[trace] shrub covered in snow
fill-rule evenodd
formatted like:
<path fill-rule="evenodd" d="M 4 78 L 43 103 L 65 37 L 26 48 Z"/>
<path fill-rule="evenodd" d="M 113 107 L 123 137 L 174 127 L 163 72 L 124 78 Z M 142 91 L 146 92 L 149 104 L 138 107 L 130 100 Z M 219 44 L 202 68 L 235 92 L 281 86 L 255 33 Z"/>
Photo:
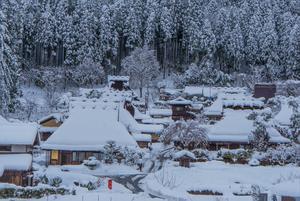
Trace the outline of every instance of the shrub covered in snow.
<path fill-rule="evenodd" d="M 50 184 L 49 182 L 50 185 L 55 187 L 59 187 L 62 182 L 62 179 L 60 177 L 57 177 L 50 179 Z"/>
<path fill-rule="evenodd" d="M 71 194 L 71 190 L 69 189 L 64 188 L 60 187 L 61 188 L 49 187 L 25 187 L 27 188 L 19 187 L 11 187 L 7 188 L 1 188 L 0 191 L 0 199 L 18 198 L 25 199 L 39 199 L 47 195 L 57 195 L 55 194 L 62 195 L 67 195 Z"/>
<path fill-rule="evenodd" d="M 218 158 L 222 158 L 225 162 L 234 163 L 247 164 L 250 159 L 251 155 L 251 151 L 242 149 L 230 150 L 226 149 L 222 149 L 218 151 L 217 156 Z"/>
<path fill-rule="evenodd" d="M 92 156 L 93 157 L 90 157 L 86 160 L 83 161 L 83 164 L 89 168 L 89 169 L 93 170 L 97 168 L 100 164 L 100 161 L 97 160 L 96 157 Z"/>

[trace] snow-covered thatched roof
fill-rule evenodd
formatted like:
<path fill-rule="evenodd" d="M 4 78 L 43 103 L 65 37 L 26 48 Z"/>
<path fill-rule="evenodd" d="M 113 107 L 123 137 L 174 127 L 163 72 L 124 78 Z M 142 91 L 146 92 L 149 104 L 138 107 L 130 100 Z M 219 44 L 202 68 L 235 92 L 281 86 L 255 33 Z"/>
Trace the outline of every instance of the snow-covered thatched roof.
<path fill-rule="evenodd" d="M 149 110 L 149 114 L 153 116 L 171 116 L 172 114 L 172 110 L 170 109 L 164 109 L 156 108 L 152 108 Z"/>
<path fill-rule="evenodd" d="M 37 135 L 38 125 L 35 123 L 4 123 L 6 124 L 1 124 L 0 129 L 0 145 L 33 145 Z"/>
<path fill-rule="evenodd" d="M 102 150 L 104 145 L 106 145 L 108 141 L 114 141 L 117 145 L 121 146 L 136 147 L 137 145 L 134 139 L 128 132 L 126 128 L 118 119 L 118 112 L 116 107 L 108 107 L 104 105 L 96 105 L 92 106 L 86 105 L 84 108 L 80 105 L 72 110 L 69 117 L 49 138 L 42 146 L 43 149 L 75 150 L 86 151 L 98 151 Z"/>
<path fill-rule="evenodd" d="M 123 81 L 128 82 L 130 77 L 128 76 L 118 76 L 108 75 L 108 82 L 115 81 Z"/>
<path fill-rule="evenodd" d="M 187 100 L 180 96 L 181 97 L 177 97 L 176 99 L 169 101 L 169 104 L 172 105 L 191 105 L 192 102 L 189 100 Z"/>
<path fill-rule="evenodd" d="M 210 116 L 210 115 L 215 116 L 222 116 L 223 112 L 223 105 L 222 100 L 221 98 L 217 98 L 213 103 L 214 104 L 210 105 L 208 108 L 205 108 L 204 114 Z"/>
<path fill-rule="evenodd" d="M 249 136 L 252 132 L 254 130 L 253 121 L 248 119 L 248 115 L 253 111 L 251 110 L 238 110 L 226 109 L 224 113 L 224 118 L 211 127 L 208 137 L 209 137 L 209 141 L 224 142 L 238 142 L 249 143 Z M 267 131 L 270 137 L 270 142 L 277 143 L 287 143 L 291 141 L 281 136 L 279 132 L 275 129 L 271 127 L 267 127 Z"/>

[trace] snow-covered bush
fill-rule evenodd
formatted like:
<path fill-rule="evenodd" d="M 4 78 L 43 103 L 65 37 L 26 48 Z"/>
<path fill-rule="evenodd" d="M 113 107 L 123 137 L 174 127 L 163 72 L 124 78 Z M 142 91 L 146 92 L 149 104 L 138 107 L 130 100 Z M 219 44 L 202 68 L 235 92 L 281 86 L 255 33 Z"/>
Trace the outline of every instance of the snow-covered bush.
<path fill-rule="evenodd" d="M 124 159 L 124 163 L 127 165 L 131 166 L 136 165 L 143 156 L 144 155 L 136 150 L 132 149 L 131 149 L 127 147 L 126 146 L 123 150 L 122 148 L 122 155 Z"/>
<path fill-rule="evenodd" d="M 97 157 L 91 156 L 93 157 L 89 157 L 88 160 L 84 160 L 83 163 L 83 164 L 89 168 L 89 169 L 93 170 L 97 168 L 100 164 L 100 161 L 95 158 Z"/>
<path fill-rule="evenodd" d="M 55 194 L 62 195 L 70 195 L 70 190 L 65 188 L 59 187 L 61 188 L 49 187 L 34 187 L 30 188 L 26 187 L 12 187 L 10 188 L 4 188 L 0 189 L 0 199 L 18 198 L 21 199 L 39 199 L 46 196 L 51 195 L 57 195 Z M 74 189 L 74 191 L 76 195 L 76 191 Z"/>
<path fill-rule="evenodd" d="M 54 187 L 59 187 L 62 182 L 62 179 L 60 177 L 57 177 L 50 179 L 49 184 Z"/>
<path fill-rule="evenodd" d="M 295 163 L 296 164 L 299 162 L 297 158 L 297 149 L 300 147 L 297 145 L 283 145 L 285 144 L 278 146 L 275 148 L 271 148 L 267 150 L 266 154 L 266 158 L 274 165 L 283 165 L 291 163 Z"/>
<path fill-rule="evenodd" d="M 206 161 L 209 160 L 209 152 L 207 150 L 201 149 L 195 149 L 191 152 L 193 153 L 194 153 L 194 154 L 197 159 L 198 160 L 202 161 Z"/>
<path fill-rule="evenodd" d="M 257 158 L 253 158 L 247 163 L 251 166 L 259 166 L 260 164 L 259 160 L 255 159 Z"/>
<path fill-rule="evenodd" d="M 233 163 L 246 164 L 250 159 L 251 155 L 251 151 L 242 149 L 231 150 L 227 149 L 222 149 L 217 152 L 217 156 L 218 158 L 222 158 L 225 162 Z"/>

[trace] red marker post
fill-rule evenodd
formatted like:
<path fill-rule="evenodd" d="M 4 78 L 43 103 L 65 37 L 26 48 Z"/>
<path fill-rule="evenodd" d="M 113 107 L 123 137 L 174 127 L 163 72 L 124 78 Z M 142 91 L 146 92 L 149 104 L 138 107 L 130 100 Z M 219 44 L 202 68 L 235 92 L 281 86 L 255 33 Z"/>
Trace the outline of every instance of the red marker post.
<path fill-rule="evenodd" d="M 112 180 L 110 178 L 108 181 L 108 187 L 111 191 L 112 189 Z"/>

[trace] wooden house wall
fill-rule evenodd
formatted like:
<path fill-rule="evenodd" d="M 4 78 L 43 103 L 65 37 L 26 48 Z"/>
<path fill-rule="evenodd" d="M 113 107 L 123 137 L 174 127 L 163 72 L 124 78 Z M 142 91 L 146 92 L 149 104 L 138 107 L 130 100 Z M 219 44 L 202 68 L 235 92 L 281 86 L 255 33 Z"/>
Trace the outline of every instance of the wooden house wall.
<path fill-rule="evenodd" d="M 29 175 L 30 171 L 19 171 L 9 170 L 5 170 L 3 174 L 0 178 L 0 182 L 7 183 L 16 184 L 14 185 L 23 186 L 27 186 L 28 184 L 28 179 L 27 175 Z"/>
<path fill-rule="evenodd" d="M 77 165 L 82 163 L 83 161 L 88 159 L 89 157 L 94 156 L 99 160 L 103 159 L 102 158 L 102 154 L 99 152 L 79 151 L 68 151 L 54 150 L 50 150 L 52 151 L 47 151 L 47 155 L 46 156 L 48 165 Z"/>

